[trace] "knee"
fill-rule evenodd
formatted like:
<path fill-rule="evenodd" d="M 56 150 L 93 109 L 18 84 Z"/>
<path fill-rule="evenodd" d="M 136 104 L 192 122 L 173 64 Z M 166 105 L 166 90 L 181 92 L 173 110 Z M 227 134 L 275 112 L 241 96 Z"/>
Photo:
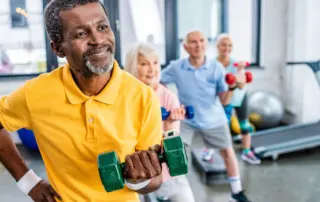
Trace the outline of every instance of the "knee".
<path fill-rule="evenodd" d="M 240 126 L 241 134 L 246 135 L 250 133 L 251 131 L 252 133 L 250 124 L 248 120 L 242 120 L 244 121 L 239 121 Z"/>
<path fill-rule="evenodd" d="M 224 149 L 220 151 L 221 155 L 223 158 L 223 159 L 227 161 L 227 160 L 231 160 L 235 158 L 235 153 L 233 149 L 234 148 L 226 148 L 228 149 Z"/>

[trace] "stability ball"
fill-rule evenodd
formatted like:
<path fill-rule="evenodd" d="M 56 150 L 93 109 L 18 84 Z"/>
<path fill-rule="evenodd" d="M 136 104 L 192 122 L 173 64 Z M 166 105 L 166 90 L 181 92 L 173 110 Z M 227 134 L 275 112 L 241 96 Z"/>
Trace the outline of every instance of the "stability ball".
<path fill-rule="evenodd" d="M 251 123 L 252 123 L 259 129 L 265 129 L 274 127 L 280 124 L 284 114 L 284 107 L 280 99 L 274 94 L 270 92 L 262 91 L 258 91 L 250 94 L 248 96 L 249 118 Z"/>
<path fill-rule="evenodd" d="M 28 130 L 23 128 L 21 130 L 20 128 L 17 132 L 21 141 L 24 146 L 32 150 L 38 150 L 38 146 L 32 130 Z"/>

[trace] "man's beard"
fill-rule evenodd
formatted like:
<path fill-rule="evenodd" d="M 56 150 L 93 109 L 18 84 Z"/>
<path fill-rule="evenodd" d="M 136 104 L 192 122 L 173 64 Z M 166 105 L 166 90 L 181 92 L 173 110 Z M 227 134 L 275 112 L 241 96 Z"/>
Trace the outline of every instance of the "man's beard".
<path fill-rule="evenodd" d="M 89 61 L 89 57 L 88 54 L 85 54 L 84 57 L 84 62 L 86 69 L 84 72 L 84 76 L 86 77 L 90 77 L 96 75 L 100 75 L 109 72 L 113 69 L 114 61 L 115 54 L 111 51 L 113 50 L 107 50 L 110 51 L 109 57 L 111 57 L 107 60 L 109 61 L 108 63 L 104 65 L 100 65 L 94 64 Z"/>

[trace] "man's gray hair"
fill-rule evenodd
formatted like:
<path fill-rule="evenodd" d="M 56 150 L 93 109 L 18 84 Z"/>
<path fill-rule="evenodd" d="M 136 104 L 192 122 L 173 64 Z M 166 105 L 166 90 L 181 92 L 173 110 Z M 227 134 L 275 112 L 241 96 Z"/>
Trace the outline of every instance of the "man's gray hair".
<path fill-rule="evenodd" d="M 98 0 L 51 0 L 46 7 L 44 12 L 45 28 L 47 33 L 50 40 L 56 43 L 59 43 L 63 41 L 63 28 L 62 23 L 60 17 L 60 12 L 69 10 L 79 5 L 84 5 L 90 3 L 100 3 L 107 15 L 107 13 L 102 3 Z"/>

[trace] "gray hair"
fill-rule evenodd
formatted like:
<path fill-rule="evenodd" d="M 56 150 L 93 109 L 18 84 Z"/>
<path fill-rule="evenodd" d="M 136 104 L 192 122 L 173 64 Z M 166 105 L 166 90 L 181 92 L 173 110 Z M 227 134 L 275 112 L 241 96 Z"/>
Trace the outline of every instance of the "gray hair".
<path fill-rule="evenodd" d="M 217 36 L 216 44 L 218 45 L 223 41 L 221 40 L 227 39 L 231 41 L 232 41 L 231 38 L 231 36 L 227 33 L 222 33 Z"/>
<path fill-rule="evenodd" d="M 207 38 L 206 38 L 204 33 L 198 29 L 192 29 L 188 31 L 187 31 L 184 37 L 183 42 L 185 44 L 187 44 L 189 39 L 189 37 L 190 35 L 195 33 L 199 33 L 204 36 L 205 40 L 207 40 Z"/>
<path fill-rule="evenodd" d="M 60 12 L 69 10 L 79 5 L 84 5 L 90 3 L 100 3 L 100 4 L 103 8 L 107 16 L 108 16 L 105 8 L 102 3 L 98 0 L 51 0 L 47 5 L 44 12 L 45 24 L 45 28 L 48 36 L 50 40 L 56 43 L 59 43 L 63 41 L 63 28 L 62 23 L 60 17 Z"/>
<path fill-rule="evenodd" d="M 141 42 L 134 45 L 130 48 L 126 55 L 124 70 L 128 72 L 134 76 L 137 77 L 138 69 L 138 56 L 141 55 L 148 57 L 148 56 L 153 55 L 159 57 L 159 56 L 155 48 L 150 44 Z"/>

